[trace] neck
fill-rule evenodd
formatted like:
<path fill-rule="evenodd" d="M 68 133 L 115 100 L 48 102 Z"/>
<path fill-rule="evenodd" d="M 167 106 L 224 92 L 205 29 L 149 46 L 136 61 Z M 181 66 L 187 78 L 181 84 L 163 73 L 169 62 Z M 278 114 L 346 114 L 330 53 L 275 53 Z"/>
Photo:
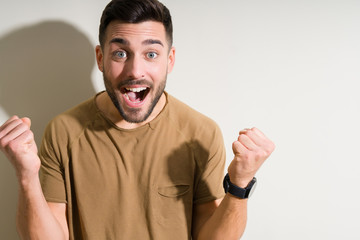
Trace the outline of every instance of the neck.
<path fill-rule="evenodd" d="M 150 122 L 159 115 L 163 108 L 165 107 L 166 103 L 166 98 L 165 93 L 162 94 L 158 102 L 150 115 L 145 121 L 138 123 L 133 123 L 125 121 L 119 112 L 114 105 L 109 96 L 106 92 L 103 92 L 96 97 L 96 104 L 97 106 L 103 114 L 113 122 L 117 127 L 124 129 L 132 129 L 140 127 Z"/>

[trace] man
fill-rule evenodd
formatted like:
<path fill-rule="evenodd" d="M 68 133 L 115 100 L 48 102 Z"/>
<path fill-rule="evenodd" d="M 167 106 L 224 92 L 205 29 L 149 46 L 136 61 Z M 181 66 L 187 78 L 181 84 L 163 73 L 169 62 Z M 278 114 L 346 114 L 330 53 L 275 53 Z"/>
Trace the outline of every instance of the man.
<path fill-rule="evenodd" d="M 175 61 L 175 50 L 172 46 L 172 25 L 169 10 L 156 0 L 112 0 L 105 9 L 101 20 L 99 37 L 100 45 L 95 48 L 98 67 L 103 73 L 106 92 L 101 92 L 93 98 L 58 116 L 48 125 L 38 157 L 28 118 L 12 117 L 0 127 L 0 147 L 15 167 L 19 183 L 18 229 L 22 238 L 31 239 L 205 239 L 239 239 L 245 229 L 248 194 L 255 182 L 254 176 L 257 170 L 274 149 L 274 144 L 255 128 L 240 131 L 238 139 L 233 143 L 234 159 L 230 164 L 224 186 L 228 192 L 224 197 L 222 186 L 223 170 L 225 159 L 225 152 L 220 131 L 214 122 L 164 92 L 167 74 L 171 72 Z"/>

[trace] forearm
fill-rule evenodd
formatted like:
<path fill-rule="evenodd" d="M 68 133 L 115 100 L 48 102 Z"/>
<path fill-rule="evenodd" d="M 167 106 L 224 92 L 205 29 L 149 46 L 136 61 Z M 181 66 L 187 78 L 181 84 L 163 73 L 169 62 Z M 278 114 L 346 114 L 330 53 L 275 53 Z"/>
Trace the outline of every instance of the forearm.
<path fill-rule="evenodd" d="M 208 220 L 202 226 L 198 235 L 197 240 L 221 240 L 225 239 L 230 240 L 237 240 L 242 236 L 246 226 L 247 216 L 247 199 L 240 199 L 233 196 L 229 194 L 227 194 L 219 206 Z"/>
<path fill-rule="evenodd" d="M 17 224 L 17 228 L 21 239 L 68 239 L 68 233 L 65 233 L 60 224 L 52 213 L 43 195 L 39 179 L 40 178 L 36 177 L 29 181 L 19 181 L 19 197 L 18 201 Z"/>

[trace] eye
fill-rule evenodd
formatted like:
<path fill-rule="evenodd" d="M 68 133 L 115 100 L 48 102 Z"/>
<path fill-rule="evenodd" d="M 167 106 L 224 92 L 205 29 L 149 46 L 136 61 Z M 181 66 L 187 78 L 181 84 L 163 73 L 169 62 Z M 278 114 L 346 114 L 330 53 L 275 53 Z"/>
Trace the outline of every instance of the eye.
<path fill-rule="evenodd" d="M 126 58 L 127 57 L 127 53 L 124 51 L 116 51 L 114 54 L 115 57 L 119 58 L 123 59 L 121 58 Z"/>
<path fill-rule="evenodd" d="M 149 52 L 148 54 L 147 52 L 147 57 L 150 59 L 154 59 L 159 55 L 157 53 L 153 52 Z"/>

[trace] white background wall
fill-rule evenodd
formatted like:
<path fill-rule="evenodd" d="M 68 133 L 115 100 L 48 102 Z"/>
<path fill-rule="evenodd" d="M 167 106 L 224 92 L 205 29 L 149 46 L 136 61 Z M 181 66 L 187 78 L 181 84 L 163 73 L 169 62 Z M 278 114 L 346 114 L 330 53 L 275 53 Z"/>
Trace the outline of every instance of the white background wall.
<path fill-rule="evenodd" d="M 163 0 L 173 15 L 175 45 L 177 49 L 177 57 L 174 71 L 169 77 L 167 91 L 215 120 L 222 128 L 228 155 L 228 165 L 232 157 L 231 143 L 235 140 L 238 130 L 246 127 L 257 126 L 276 143 L 277 149 L 257 174 L 259 182 L 257 190 L 249 202 L 249 219 L 247 229 L 243 239 L 301 240 L 306 239 L 324 239 L 328 240 L 349 239 L 360 239 L 360 205 L 359 183 L 360 103 L 359 88 L 360 72 L 360 1 L 352 0 L 273 0 L 226 0 L 222 1 L 208 0 Z M 98 23 L 102 10 L 108 1 L 100 0 L 71 0 L 55 1 L 33 0 L 6 1 L 0 0 L 0 47 L 20 34 L 50 20 L 60 20 L 55 26 L 70 25 L 77 34 L 84 35 L 93 47 L 97 44 Z M 35 92 L 39 96 L 50 88 L 51 84 L 45 89 L 31 84 L 35 74 L 28 81 L 26 73 L 17 76 L 36 57 L 36 52 L 25 52 L 34 46 L 26 42 L 30 32 L 18 46 L 14 45 L 10 51 L 0 53 L 0 94 L 11 92 L 11 96 L 1 100 L 0 123 L 4 122 L 8 116 L 17 113 L 7 107 L 7 103 L 14 102 L 21 106 L 33 98 L 24 99 L 17 89 Z M 0 185 L 0 239 L 17 239 L 14 228 L 17 184 L 10 164 L 1 156 L 0 169 L 1 180 Z M 83 85 L 93 86 L 93 93 L 102 89 L 102 76 L 95 71 L 88 70 L 88 82 Z M 61 100 L 55 100 L 50 97 L 41 99 L 58 112 L 64 107 Z M 58 94 L 76 105 L 74 94 L 69 94 L 66 89 L 58 89 Z M 49 63 L 60 55 L 54 55 L 50 45 L 42 59 Z M 8 58 L 13 58 L 13 74 L 6 74 L 9 68 L 1 68 Z M 49 36 L 45 35 L 38 36 L 39 46 Z M 45 65 L 36 69 L 40 75 L 48 69 Z M 81 57 L 71 65 L 82 66 L 85 56 L 82 62 Z M 15 87 L 10 90 L 3 86 L 10 81 Z M 65 62 L 72 59 L 63 56 L 61 61 Z M 27 108 L 30 113 L 36 103 Z M 51 71 L 46 80 L 51 82 Z M 41 129 L 35 133 L 41 136 Z M 24 78 L 28 85 L 23 86 Z M 75 85 L 77 79 L 71 79 Z M 77 91 L 81 93 L 80 85 Z"/>

